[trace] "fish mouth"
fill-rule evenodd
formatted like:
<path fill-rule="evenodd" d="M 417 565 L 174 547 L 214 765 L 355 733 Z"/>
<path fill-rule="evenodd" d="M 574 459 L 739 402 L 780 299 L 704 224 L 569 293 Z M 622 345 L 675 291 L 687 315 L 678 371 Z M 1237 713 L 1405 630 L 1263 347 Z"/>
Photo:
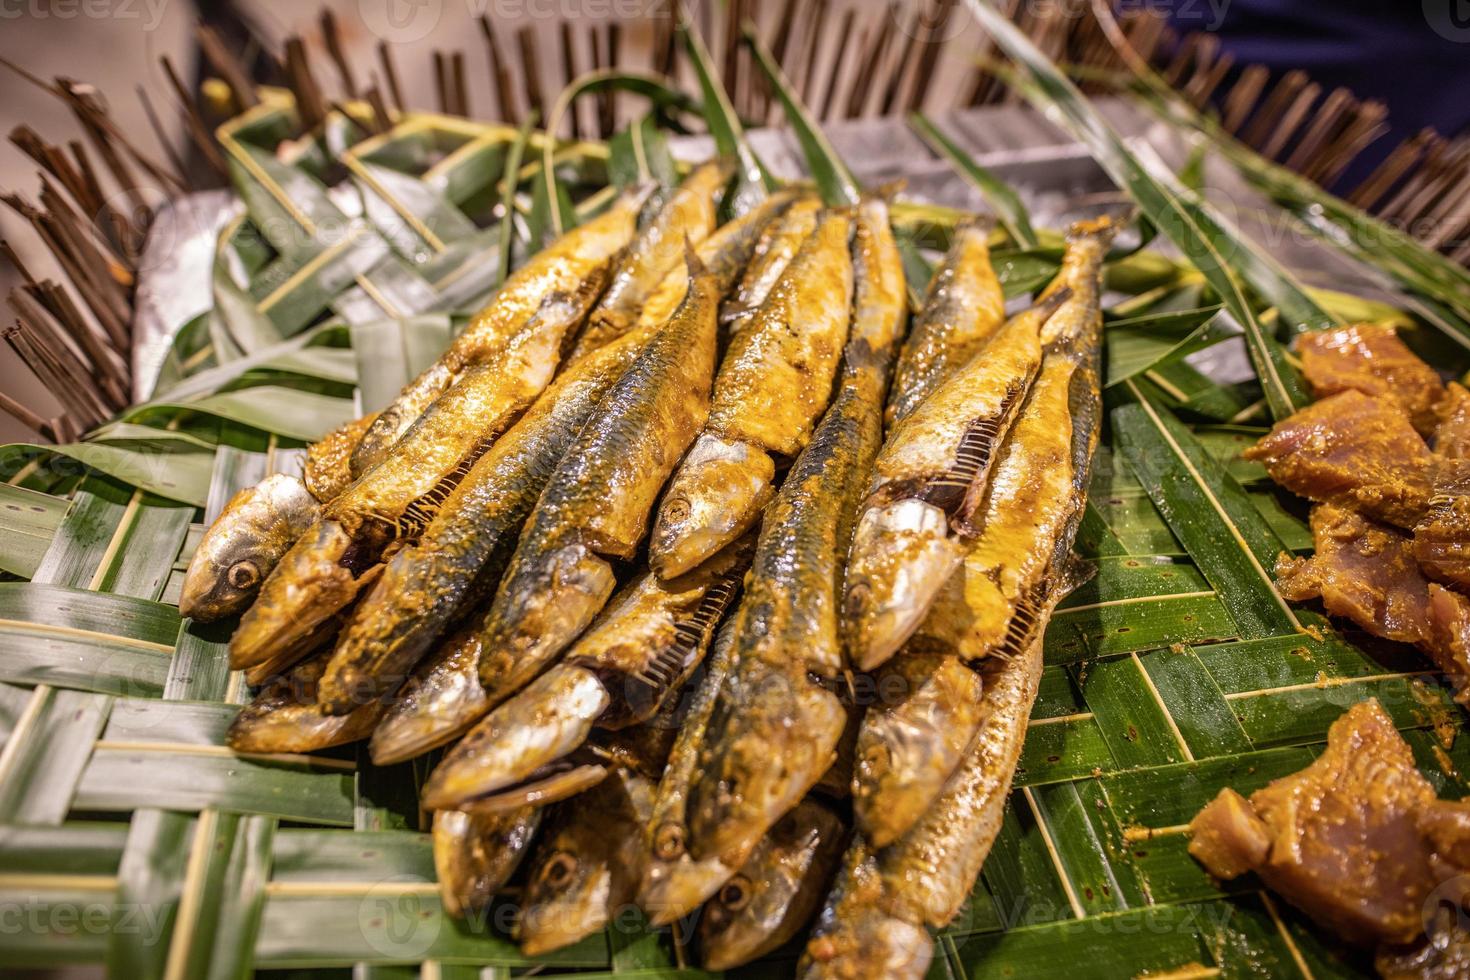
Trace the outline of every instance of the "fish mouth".
<path fill-rule="evenodd" d="M 702 434 L 675 475 L 657 517 L 649 549 L 649 563 L 661 580 L 669 580 L 696 568 L 750 528 L 774 495 L 775 463 L 767 453 L 745 442 L 729 442 L 714 436 Z"/>
<path fill-rule="evenodd" d="M 362 569 L 351 568 L 356 543 L 339 522 L 324 519 L 293 546 L 261 587 L 259 598 L 246 612 L 229 646 L 231 669 L 246 669 L 267 660 L 276 650 L 303 642 L 316 628 L 347 606 L 370 579 Z"/>
<path fill-rule="evenodd" d="M 482 633 L 484 646 L 479 668 L 480 679 L 493 704 L 515 692 L 586 630 L 613 592 L 616 582 L 611 564 L 578 541 L 553 551 L 541 561 L 542 568 L 528 576 L 520 596 L 499 596 Z M 513 611 L 510 616 L 496 615 L 506 597 Z"/>
<path fill-rule="evenodd" d="M 181 591 L 178 605 L 180 616 L 202 622 L 211 622 L 243 612 L 259 591 L 259 582 L 248 589 L 237 589 L 230 584 L 227 578 L 233 566 L 226 566 L 211 560 L 191 561 Z"/>
<path fill-rule="evenodd" d="M 916 630 L 944 585 L 963 560 L 963 550 L 950 533 L 948 516 L 943 509 L 916 498 L 906 498 L 865 510 L 855 533 L 843 603 L 844 622 L 849 658 L 859 670 L 873 670 L 888 660 Z"/>
<path fill-rule="evenodd" d="M 579 748 L 611 699 L 596 674 L 581 668 L 558 664 L 486 716 L 436 768 L 423 788 L 424 806 L 438 810 L 512 786 Z"/>
<path fill-rule="evenodd" d="M 498 815 L 526 806 L 546 806 L 586 791 L 601 782 L 609 772 L 608 767 L 599 763 L 568 759 L 562 759 L 535 772 L 521 782 L 485 795 L 463 799 L 443 807 L 433 805 L 426 794 L 423 798 L 424 809 L 456 809 L 479 815 Z"/>
<path fill-rule="evenodd" d="M 672 861 L 651 859 L 639 892 L 637 902 L 654 926 L 667 925 L 691 913 L 718 891 L 720 887 L 736 871 L 714 858 L 698 861 L 685 854 Z"/>
<path fill-rule="evenodd" d="M 516 930 L 522 953 L 528 956 L 538 956 L 566 947 L 604 928 L 611 919 L 605 899 L 610 887 L 607 871 L 601 871 L 592 881 L 584 883 L 573 892 L 549 900 L 527 904 L 522 910 Z"/>
<path fill-rule="evenodd" d="M 723 748 L 692 788 L 689 824 L 689 852 L 696 861 L 716 858 L 729 867 L 739 868 L 769 829 L 817 783 L 835 759 L 837 744 L 846 725 L 847 713 L 837 696 L 806 678 L 787 671 L 754 669 L 766 675 L 747 679 L 754 694 L 754 710 L 729 710 L 722 732 L 712 725 L 710 743 Z"/>

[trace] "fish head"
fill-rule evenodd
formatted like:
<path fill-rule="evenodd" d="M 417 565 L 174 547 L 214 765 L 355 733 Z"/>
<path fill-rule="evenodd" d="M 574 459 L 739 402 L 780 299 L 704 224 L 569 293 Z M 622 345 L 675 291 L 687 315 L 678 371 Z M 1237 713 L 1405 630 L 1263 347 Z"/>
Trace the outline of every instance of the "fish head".
<path fill-rule="evenodd" d="M 578 540 L 571 540 L 529 559 L 534 565 L 510 570 L 506 588 L 497 598 L 484 627 L 484 648 L 480 663 L 480 678 L 493 700 L 512 692 L 546 663 L 564 650 L 586 629 L 606 603 L 616 584 L 612 565 Z"/>
<path fill-rule="evenodd" d="M 841 977 L 884 977 L 890 980 L 919 980 L 926 975 L 933 958 L 933 941 L 926 928 L 885 913 L 873 906 L 849 909 L 849 914 L 839 917 L 831 930 L 815 936 L 809 941 L 796 974 L 802 980 Z"/>
<path fill-rule="evenodd" d="M 949 517 L 943 509 L 913 496 L 868 507 L 863 513 L 856 528 L 846 574 L 842 609 L 846 648 L 852 664 L 860 670 L 873 670 L 891 657 L 920 624 L 937 595 L 963 559 L 964 550 L 951 534 Z"/>
<path fill-rule="evenodd" d="M 609 921 L 613 887 L 613 868 L 593 853 L 577 847 L 559 846 L 540 856 L 526 889 L 526 898 L 517 925 L 517 937 L 525 954 L 534 956 L 565 947 L 604 927 Z"/>
<path fill-rule="evenodd" d="M 275 651 L 298 643 L 350 604 L 372 577 L 354 565 L 354 540 L 339 523 L 332 520 L 320 520 L 288 550 L 272 573 L 265 579 L 256 602 L 247 610 L 229 644 L 231 669 L 245 669 L 269 658 Z"/>
<path fill-rule="evenodd" d="M 298 478 L 277 474 L 236 494 L 201 539 L 188 568 L 178 603 L 183 616 L 208 622 L 241 613 L 256 596 L 264 580 L 294 542 L 294 537 L 315 514 L 318 504 Z"/>
<path fill-rule="evenodd" d="M 730 876 L 730 870 L 716 858 L 694 861 L 685 850 L 685 832 L 682 824 L 669 821 L 654 827 L 652 851 L 640 889 L 637 902 L 654 926 L 666 925 L 692 912 L 713 895 Z"/>
<path fill-rule="evenodd" d="M 751 527 L 774 495 L 775 463 L 765 451 L 742 441 L 732 442 L 707 434 L 700 436 L 675 475 L 661 505 L 653 529 L 649 552 L 650 565 L 661 578 L 667 580 L 692 570 Z"/>
<path fill-rule="evenodd" d="M 730 970 L 768 953 L 791 937 L 814 913 L 840 855 L 845 833 L 840 820 L 824 805 L 809 798 L 777 822 L 742 868 L 723 883 L 706 904 L 699 926 L 700 951 L 706 970 Z"/>
<path fill-rule="evenodd" d="M 689 813 L 690 851 L 697 860 L 717 857 L 728 866 L 739 867 L 762 836 L 806 794 L 832 764 L 848 716 L 838 697 L 811 679 L 799 664 L 764 665 L 757 660 L 745 660 L 726 700 L 719 705 L 706 744 L 712 747 L 701 776 L 692 788 Z"/>

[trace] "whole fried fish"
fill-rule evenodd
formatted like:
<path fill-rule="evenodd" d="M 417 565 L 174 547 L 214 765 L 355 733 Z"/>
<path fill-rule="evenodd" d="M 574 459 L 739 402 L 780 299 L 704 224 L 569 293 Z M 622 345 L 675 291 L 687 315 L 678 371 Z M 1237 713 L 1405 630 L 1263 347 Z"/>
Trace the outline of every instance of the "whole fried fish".
<path fill-rule="evenodd" d="M 607 601 L 615 583 L 610 559 L 629 559 L 642 541 L 656 496 L 707 415 L 714 360 L 719 283 L 690 248 L 686 256 L 690 283 L 685 299 L 603 398 L 551 477 L 538 502 L 489 611 L 483 633 L 481 680 L 496 699 L 514 692 L 556 658 L 585 629 Z"/>
<path fill-rule="evenodd" d="M 645 775 L 618 766 L 598 785 L 581 796 L 557 806 L 533 860 L 516 933 L 524 954 L 538 955 L 559 949 L 603 928 L 634 899 L 641 876 L 644 856 L 640 831 L 652 812 L 653 784 Z"/>
<path fill-rule="evenodd" d="M 605 266 L 632 242 L 639 212 L 652 186 L 639 186 L 620 196 L 606 212 L 583 225 L 573 228 L 532 257 L 509 278 L 438 359 L 400 392 L 395 401 L 381 412 L 351 456 L 351 474 L 359 477 L 385 458 L 389 450 L 429 406 L 457 381 L 469 366 L 482 362 L 511 341 L 537 314 L 547 297 L 574 293 L 593 271 Z"/>
<path fill-rule="evenodd" d="M 1101 265 L 1116 228 L 1106 219 L 1074 225 L 1061 272 L 1036 305 L 1012 318 L 965 365 L 952 373 L 895 425 L 879 456 L 850 551 L 844 598 L 846 650 L 854 666 L 868 671 L 884 663 L 917 628 L 946 582 L 955 574 L 983 525 L 997 452 L 1016 420 L 1040 368 L 1044 347 L 1094 335 L 1101 322 Z"/>
<path fill-rule="evenodd" d="M 771 454 L 793 456 L 807 443 L 813 423 L 826 405 L 848 328 L 853 274 L 848 241 L 852 220 L 846 211 L 826 212 L 777 281 L 753 317 L 732 340 L 715 381 L 708 423 L 672 480 L 659 511 L 650 547 L 650 565 L 664 578 L 682 575 L 749 528 L 773 495 L 775 464 Z"/>
<path fill-rule="evenodd" d="M 896 365 L 893 390 L 884 416 L 889 430 L 922 402 L 953 370 L 967 362 L 993 335 L 1005 321 L 1005 295 L 991 263 L 989 246 L 990 224 L 986 219 L 973 219 L 957 226 L 949 249 L 937 267 L 926 292 L 923 308 L 917 313 Z"/>
<path fill-rule="evenodd" d="M 205 623 L 241 613 L 254 600 L 261 584 L 295 542 L 316 521 L 321 505 L 298 478 L 278 473 L 234 495 L 200 541 L 191 560 L 180 595 L 179 614 Z"/>
<path fill-rule="evenodd" d="M 551 381 L 565 336 L 581 321 L 605 284 L 604 266 L 569 293 L 547 296 L 537 313 L 518 334 L 471 368 L 418 419 L 387 456 L 326 506 L 314 528 L 297 541 L 263 585 L 260 599 L 248 610 L 230 644 L 231 663 L 237 669 L 251 666 L 338 612 L 362 590 L 365 573 L 377 566 L 387 546 L 419 536 L 455 485 Z M 348 710 L 330 681 L 327 700 L 334 710 Z"/>
<path fill-rule="evenodd" d="M 322 711 L 318 698 L 319 682 L 326 665 L 326 655 L 318 655 L 269 680 L 233 720 L 226 734 L 226 743 L 232 750 L 242 753 L 307 753 L 363 739 L 371 733 L 384 709 L 381 699 L 360 704 L 348 713 L 332 716 Z"/>
<path fill-rule="evenodd" d="M 698 862 L 716 858 L 728 867 L 739 867 L 769 828 L 801 799 L 831 765 L 848 712 L 834 690 L 844 668 L 838 639 L 837 598 L 840 555 L 849 535 L 853 512 L 880 442 L 883 393 L 904 308 L 903 280 L 883 201 L 871 199 L 860 209 L 854 321 L 835 401 L 823 417 L 809 445 L 796 460 L 764 521 L 738 621 L 736 664 L 716 704 L 701 755 L 701 775 L 691 789 L 689 803 L 689 851 Z"/>
<path fill-rule="evenodd" d="M 810 796 L 779 821 L 757 847 L 743 867 L 724 884 L 706 905 L 698 934 L 700 950 L 705 969 L 715 971 L 728 970 L 750 962 L 782 946 L 813 918 L 841 858 L 848 833 L 846 825 L 828 805 Z"/>
<path fill-rule="evenodd" d="M 433 806 L 446 806 L 511 785 L 578 748 L 596 725 L 619 729 L 650 719 L 697 667 L 709 645 L 715 626 L 732 601 L 748 563 L 754 541 L 729 548 L 697 570 L 667 583 L 646 572 L 626 585 L 561 661 L 496 708 L 448 753 L 424 785 L 423 796 Z"/>

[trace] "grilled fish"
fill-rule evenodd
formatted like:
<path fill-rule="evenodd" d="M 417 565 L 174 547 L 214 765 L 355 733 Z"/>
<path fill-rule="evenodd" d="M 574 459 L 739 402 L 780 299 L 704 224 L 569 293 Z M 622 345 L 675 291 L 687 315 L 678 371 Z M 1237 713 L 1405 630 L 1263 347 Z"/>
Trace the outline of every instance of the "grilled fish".
<path fill-rule="evenodd" d="M 515 783 L 580 746 L 596 724 L 608 728 L 623 728 L 650 719 L 697 667 L 709 645 L 715 626 L 733 599 L 748 562 L 752 543 L 728 549 L 694 572 L 667 583 L 646 572 L 625 586 L 562 660 L 494 710 L 451 751 L 429 777 L 422 794 L 435 806 L 450 805 Z"/>
<path fill-rule="evenodd" d="M 976 219 L 957 226 L 950 247 L 930 281 L 922 310 L 918 312 L 896 364 L 893 391 L 886 410 L 886 423 L 889 430 L 918 406 L 953 370 L 967 362 L 990 339 L 1005 320 L 1005 296 L 991 263 L 989 247 L 990 222 Z"/>
<path fill-rule="evenodd" d="M 307 449 L 302 469 L 303 481 L 308 491 L 320 502 L 327 503 L 344 491 L 353 480 L 350 464 L 351 456 L 377 418 L 377 413 L 372 413 L 349 422 L 331 432 Z"/>
<path fill-rule="evenodd" d="M 386 563 L 380 581 L 366 595 L 339 640 L 330 673 L 329 693 L 381 691 L 409 672 L 487 584 L 492 587 L 509 560 L 520 531 L 552 473 L 603 396 L 641 352 L 642 334 L 629 334 L 572 366 L 474 465 L 446 499 L 417 541 L 401 550 Z"/>
<path fill-rule="evenodd" d="M 226 743 L 232 750 L 242 753 L 302 753 L 316 751 L 366 738 L 376 725 L 384 706 L 380 700 L 366 703 L 343 715 L 328 715 L 323 712 L 317 700 L 319 681 L 325 666 L 325 657 L 319 655 L 270 680 L 233 720 L 227 732 Z"/>
<path fill-rule="evenodd" d="M 747 326 L 734 337 L 716 378 L 707 427 L 673 478 L 658 515 L 650 548 L 650 565 L 663 577 L 682 575 L 749 528 L 772 497 L 775 466 L 771 453 L 792 457 L 808 442 L 812 425 L 827 402 L 848 328 L 853 275 L 848 240 L 853 219 L 843 210 L 826 213 L 785 270 Z"/>
<path fill-rule="evenodd" d="M 654 786 L 646 776 L 628 769 L 616 768 L 606 779 L 580 797 L 559 805 L 535 854 L 516 932 L 524 954 L 537 956 L 566 946 L 605 927 L 620 911 L 632 903 L 641 877 L 644 854 L 640 830 L 651 813 Z"/>
<path fill-rule="evenodd" d="M 735 871 L 714 858 L 697 861 L 688 854 L 687 805 L 691 784 L 696 777 L 699 752 L 707 732 L 709 720 L 733 664 L 738 612 L 721 626 L 705 665 L 705 673 L 692 698 L 656 793 L 652 814 L 646 828 L 645 852 L 648 856 L 645 874 L 639 890 L 638 903 L 654 925 L 665 925 L 686 915 L 702 904 Z"/>
<path fill-rule="evenodd" d="M 898 655 L 883 666 L 875 688 L 902 694 L 870 709 L 863 720 L 853 792 L 856 824 L 873 848 L 886 847 L 928 811 L 966 751 L 983 720 L 980 677 L 965 664 L 990 656 L 1017 656 L 1035 626 L 1038 614 L 1038 589 L 1057 541 L 1079 514 L 1086 484 L 1079 485 L 1079 466 L 1085 474 L 1095 443 L 1100 394 L 1097 385 L 1098 336 L 1095 330 L 1067 347 L 1050 350 L 1011 434 L 999 452 L 981 534 L 919 628 Z"/>
<path fill-rule="evenodd" d="M 507 697 L 554 660 L 589 624 L 609 598 L 615 581 L 610 559 L 631 557 L 642 540 L 656 495 L 706 417 L 714 360 L 718 283 L 690 249 L 687 256 L 690 286 L 683 302 L 603 398 L 550 479 L 535 508 L 486 618 L 480 674 L 493 699 Z"/>
<path fill-rule="evenodd" d="M 638 234 L 617 266 L 607 290 L 590 317 L 570 356 L 572 361 L 624 334 L 639 321 L 641 308 L 669 271 L 679 271 L 682 243 L 686 240 L 697 246 L 709 236 L 716 226 L 717 197 L 731 174 L 729 165 L 716 161 L 709 161 L 693 170 L 677 187 L 667 201 Z"/>
<path fill-rule="evenodd" d="M 544 813 L 542 808 L 526 806 L 500 815 L 483 815 L 450 810 L 436 812 L 433 817 L 432 834 L 433 858 L 441 901 L 446 913 L 457 919 L 480 918 L 488 911 L 492 900 L 513 874 L 529 850 Z"/>
<path fill-rule="evenodd" d="M 878 460 L 850 553 L 844 600 L 847 652 L 855 667 L 870 671 L 885 662 L 914 631 L 946 582 L 958 569 L 985 519 L 984 503 L 992 482 L 997 447 L 1004 441 L 1040 367 L 1044 345 L 1074 344 L 1101 326 L 1101 266 L 1116 227 L 1106 218 L 1074 225 L 1060 271 L 1036 305 L 1010 319 L 964 366 L 955 370 L 895 425 Z"/>
<path fill-rule="evenodd" d="M 242 612 L 254 599 L 263 580 L 270 574 L 295 541 L 314 523 L 321 507 L 319 501 L 298 478 L 277 474 L 235 494 L 201 539 L 190 562 L 179 600 L 180 615 L 208 623 Z"/>
<path fill-rule="evenodd" d="M 387 456 L 324 508 L 319 522 L 294 545 L 262 587 L 261 598 L 247 612 L 230 644 L 231 665 L 247 668 L 335 614 L 361 591 L 364 573 L 377 566 L 387 545 L 418 537 L 448 494 L 500 435 L 533 402 L 551 380 L 563 339 L 584 317 L 605 282 L 605 268 L 581 282 L 574 292 L 549 296 L 523 330 L 486 359 L 466 370 L 463 377 L 428 409 Z M 333 711 L 350 710 L 351 694 L 345 698 L 334 677 L 325 679 L 324 699 Z"/>
<path fill-rule="evenodd" d="M 476 315 L 438 360 L 402 389 L 395 401 L 380 413 L 351 456 L 351 473 L 361 476 L 387 456 L 389 451 L 438 397 L 451 387 L 468 367 L 484 361 L 517 336 L 538 313 L 547 297 L 574 294 L 590 274 L 605 266 L 632 241 L 642 204 L 652 187 L 638 187 L 621 196 L 606 212 L 585 224 L 572 229 L 532 257 L 503 284 L 485 308 Z"/>
<path fill-rule="evenodd" d="M 737 662 L 716 705 L 701 755 L 701 776 L 691 788 L 689 804 L 689 850 L 697 861 L 717 858 L 727 866 L 738 867 L 769 828 L 805 795 L 832 763 L 835 748 L 847 723 L 847 710 L 834 691 L 843 670 L 837 623 L 837 583 L 841 550 L 849 535 L 852 515 L 880 442 L 882 401 L 894 344 L 904 308 L 903 280 L 882 200 L 873 200 L 861 209 L 853 335 L 845 350 L 838 393 L 806 449 L 797 458 L 764 521 L 740 613 L 736 650 Z"/>
<path fill-rule="evenodd" d="M 825 804 L 809 797 L 776 823 L 741 869 L 724 884 L 706 906 L 699 927 L 699 945 L 705 969 L 715 971 L 728 970 L 750 962 L 782 946 L 810 921 L 822 902 L 822 898 L 843 853 L 848 830 L 839 817 Z"/>
<path fill-rule="evenodd" d="M 772 222 L 763 233 L 749 265 L 737 286 L 726 299 L 721 311 L 721 319 L 732 335 L 741 331 L 755 315 L 802 245 L 815 230 L 823 207 L 821 199 L 813 195 L 800 198 L 792 204 L 778 220 Z"/>
<path fill-rule="evenodd" d="M 1039 636 L 1018 658 L 987 661 L 982 727 L 961 766 L 934 805 L 898 840 L 879 850 L 859 835 L 854 840 L 808 944 L 797 974 L 807 980 L 879 975 L 918 978 L 924 976 L 932 957 L 932 941 L 924 926 L 942 927 L 952 919 L 969 894 L 998 831 L 1042 670 Z"/>

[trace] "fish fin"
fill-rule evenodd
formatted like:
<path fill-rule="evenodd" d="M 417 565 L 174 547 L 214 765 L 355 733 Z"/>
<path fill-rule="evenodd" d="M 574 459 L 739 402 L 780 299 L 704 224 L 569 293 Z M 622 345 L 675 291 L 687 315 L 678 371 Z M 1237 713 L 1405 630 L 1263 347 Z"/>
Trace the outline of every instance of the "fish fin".
<path fill-rule="evenodd" d="M 468 474 L 478 460 L 486 453 L 496 440 L 492 438 L 480 440 L 432 488 L 409 503 L 395 524 L 394 530 L 395 540 L 414 540 L 421 536 L 447 498 Z"/>
<path fill-rule="evenodd" d="M 687 233 L 686 233 L 683 240 L 686 265 L 689 277 L 694 278 L 707 275 L 709 270 L 698 254 Z"/>
<path fill-rule="evenodd" d="M 962 434 L 953 462 L 947 471 L 926 483 L 920 498 L 946 512 L 956 530 L 971 537 L 979 531 L 971 522 L 988 486 L 987 476 L 994 461 L 996 449 L 1004 438 L 1029 387 L 1029 378 L 1025 381 L 1012 383 L 994 414 L 972 420 Z"/>

